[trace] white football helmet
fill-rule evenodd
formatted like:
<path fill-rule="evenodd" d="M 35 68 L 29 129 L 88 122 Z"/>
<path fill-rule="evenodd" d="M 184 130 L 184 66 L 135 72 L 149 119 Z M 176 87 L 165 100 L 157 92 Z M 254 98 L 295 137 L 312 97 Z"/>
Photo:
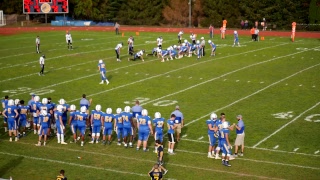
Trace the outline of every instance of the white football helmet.
<path fill-rule="evenodd" d="M 57 105 L 57 110 L 60 112 L 64 111 L 63 110 L 63 106 L 61 105 Z"/>
<path fill-rule="evenodd" d="M 125 112 L 129 113 L 131 109 L 130 106 L 126 106 L 124 109 Z"/>
<path fill-rule="evenodd" d="M 39 96 L 35 96 L 34 99 L 35 102 L 39 102 L 40 101 L 40 97 Z"/>
<path fill-rule="evenodd" d="M 217 115 L 214 113 L 213 112 L 210 116 L 211 121 L 212 120 L 217 118 Z"/>
<path fill-rule="evenodd" d="M 198 44 L 200 44 L 200 41 L 198 40 L 195 42 Z"/>
<path fill-rule="evenodd" d="M 204 40 L 204 37 L 201 37 L 201 40 Z"/>
<path fill-rule="evenodd" d="M 100 58 L 99 63 L 103 63 L 103 59 L 102 61 Z"/>
<path fill-rule="evenodd" d="M 177 45 L 177 49 L 180 49 L 182 47 L 178 46 Z"/>
<path fill-rule="evenodd" d="M 48 99 L 47 98 L 43 98 L 42 100 L 42 104 L 46 105 L 48 103 Z"/>
<path fill-rule="evenodd" d="M 185 46 L 187 44 L 183 43 L 182 42 L 182 46 Z"/>
<path fill-rule="evenodd" d="M 229 126 L 228 122 L 226 121 L 222 123 L 222 128 L 227 129 Z"/>
<path fill-rule="evenodd" d="M 209 40 L 208 39 L 208 43 L 211 43 L 213 41 Z"/>
<path fill-rule="evenodd" d="M 19 99 L 15 99 L 15 103 L 14 101 L 15 105 L 18 105 L 20 101 Z"/>
<path fill-rule="evenodd" d="M 234 31 L 234 34 L 237 34 L 237 31 Z"/>
<path fill-rule="evenodd" d="M 97 104 L 99 105 L 96 105 L 95 109 L 98 111 L 101 111 L 101 105 Z"/>
<path fill-rule="evenodd" d="M 161 118 L 161 113 L 160 112 L 156 112 L 155 114 L 155 118 Z"/>
<path fill-rule="evenodd" d="M 80 109 L 81 112 L 84 113 L 85 113 L 87 109 L 86 106 L 82 106 Z"/>
<path fill-rule="evenodd" d="M 8 99 L 8 106 L 13 106 L 14 104 L 14 100 L 10 99 L 9 101 Z"/>
<path fill-rule="evenodd" d="M 184 42 L 185 43 L 189 42 L 185 39 Z"/>
<path fill-rule="evenodd" d="M 45 110 L 41 110 L 41 112 L 40 112 L 42 116 L 47 116 L 47 111 Z"/>
<path fill-rule="evenodd" d="M 75 105 L 71 105 L 70 108 L 70 110 L 75 111 L 76 110 L 76 106 Z"/>
<path fill-rule="evenodd" d="M 112 109 L 111 108 L 107 108 L 106 111 L 107 114 L 112 114 Z"/>
<path fill-rule="evenodd" d="M 65 104 L 65 100 L 64 99 L 60 99 L 59 102 L 59 104 Z"/>
<path fill-rule="evenodd" d="M 178 46 L 174 45 L 173 48 L 176 49 L 177 47 Z"/>
<path fill-rule="evenodd" d="M 148 114 L 148 113 L 147 109 L 143 109 L 142 111 L 142 115 L 145 116 L 149 115 Z"/>
<path fill-rule="evenodd" d="M 121 108 L 117 108 L 116 111 L 117 114 L 119 114 L 123 111 L 122 110 Z"/>
<path fill-rule="evenodd" d="M 157 52 L 159 54 L 161 54 L 162 53 L 161 49 L 158 49 Z"/>

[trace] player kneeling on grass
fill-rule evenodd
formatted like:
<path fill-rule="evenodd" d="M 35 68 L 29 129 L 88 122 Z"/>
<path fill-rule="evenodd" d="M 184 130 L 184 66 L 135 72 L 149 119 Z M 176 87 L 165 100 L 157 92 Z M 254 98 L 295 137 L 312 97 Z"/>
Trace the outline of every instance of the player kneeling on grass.
<path fill-rule="evenodd" d="M 73 139 L 75 140 L 71 141 L 69 142 L 71 143 L 76 143 L 77 141 L 77 115 L 78 112 L 76 112 L 76 107 L 75 105 L 71 105 L 70 108 L 69 122 L 68 123 L 70 127 L 71 131 L 73 135 Z"/>
<path fill-rule="evenodd" d="M 12 133 L 13 133 L 15 137 L 15 141 L 18 141 L 17 134 L 17 124 L 16 119 L 19 115 L 17 109 L 17 108 L 14 104 L 14 100 L 10 99 L 8 102 L 7 106 L 6 106 L 4 111 L 2 113 L 5 118 L 7 118 L 9 136 L 10 138 L 9 140 L 11 143 L 12 139 Z"/>
<path fill-rule="evenodd" d="M 91 116 L 92 135 L 92 140 L 88 143 L 92 143 L 93 144 L 96 140 L 96 143 L 99 143 L 99 139 L 101 130 L 101 127 L 103 123 L 103 112 L 101 110 L 101 105 L 97 104 L 99 105 L 96 105 L 95 110 L 92 111 Z"/>
<path fill-rule="evenodd" d="M 114 131 L 116 132 L 118 141 L 117 145 L 120 146 L 121 146 L 121 136 L 123 139 L 123 119 L 121 114 L 122 110 L 121 108 L 117 108 L 116 111 L 116 115 L 113 117 L 115 118 L 114 125 Z"/>
<path fill-rule="evenodd" d="M 105 145 L 106 143 L 106 135 L 108 135 L 108 140 L 107 144 L 110 145 L 111 143 L 111 137 L 113 130 L 113 123 L 114 115 L 112 114 L 112 110 L 111 108 L 107 108 L 106 110 L 106 114 L 102 115 L 105 117 L 103 117 L 104 121 L 103 130 L 103 140 L 102 144 Z"/>
<path fill-rule="evenodd" d="M 159 140 L 162 145 L 163 141 L 163 130 L 165 119 L 161 117 L 161 116 L 160 112 L 156 112 L 155 115 L 155 119 L 153 119 L 153 123 L 155 127 L 154 133 L 155 131 L 154 138 L 156 142 Z M 157 143 L 155 145 L 155 153 L 159 153 L 157 151 L 158 147 Z"/>
<path fill-rule="evenodd" d="M 144 152 L 148 151 L 147 146 L 147 145 L 149 134 L 153 134 L 153 128 L 152 130 L 151 120 L 149 116 L 148 115 L 148 111 L 145 109 L 143 109 L 141 113 L 143 115 L 139 115 L 137 118 L 138 134 L 139 137 L 136 150 L 139 150 L 142 142 L 143 144 L 143 150 Z"/>
<path fill-rule="evenodd" d="M 142 59 L 140 60 L 144 61 L 143 56 L 143 55 L 145 51 L 146 50 L 142 50 L 138 51 L 137 53 L 135 53 L 133 58 L 128 58 L 128 61 L 132 60 L 135 61 L 137 59 Z"/>
<path fill-rule="evenodd" d="M 54 113 L 55 120 L 56 124 L 57 132 L 57 139 L 58 141 L 56 142 L 63 144 L 67 144 L 64 140 L 64 133 L 65 127 L 63 123 L 62 117 L 63 113 L 63 107 L 62 105 L 58 105 L 56 111 Z"/>
<path fill-rule="evenodd" d="M 232 166 L 229 164 L 229 160 L 231 153 L 231 149 L 232 147 L 229 141 L 229 125 L 226 121 L 222 123 L 222 128 L 223 128 L 220 132 L 220 134 L 219 134 L 222 147 L 221 146 L 222 154 L 222 164 L 228 167 Z"/>
<path fill-rule="evenodd" d="M 124 145 L 127 149 L 129 142 L 129 147 L 133 147 L 132 143 L 133 139 L 133 116 L 131 112 L 129 111 L 131 110 L 130 106 L 126 106 L 124 109 L 124 113 L 123 111 L 120 115 L 122 116 L 123 122 L 123 133 Z"/>
<path fill-rule="evenodd" d="M 39 137 L 38 145 L 37 143 L 36 146 L 41 146 L 42 136 L 44 136 L 44 141 L 43 145 L 46 146 L 47 136 L 48 123 L 50 119 L 50 115 L 51 116 L 46 110 L 41 110 L 39 118 L 40 124 L 40 128 L 38 133 Z"/>
<path fill-rule="evenodd" d="M 86 106 L 82 106 L 80 109 L 80 113 L 77 114 L 77 125 L 80 133 L 81 139 L 81 146 L 85 145 L 84 144 L 84 142 L 86 127 L 86 123 L 88 118 L 88 114 L 86 113 L 87 109 Z"/>
<path fill-rule="evenodd" d="M 164 162 L 163 161 L 163 155 L 164 155 L 163 151 L 163 147 L 161 142 L 159 141 L 161 140 L 156 140 L 157 154 L 157 163 L 159 167 L 160 170 L 165 172 L 163 174 L 163 175 L 167 174 L 168 170 L 163 167 Z"/>
<path fill-rule="evenodd" d="M 211 49 L 211 55 L 209 56 L 215 56 L 216 49 L 216 45 L 210 40 L 208 40 L 208 44 L 210 45 Z"/>
<path fill-rule="evenodd" d="M 156 56 L 156 54 L 159 58 L 159 54 L 158 53 L 160 49 L 159 47 L 155 47 L 155 49 L 154 47 L 151 54 L 147 54 L 146 52 L 146 56 L 150 56 L 148 55 L 152 56 Z"/>

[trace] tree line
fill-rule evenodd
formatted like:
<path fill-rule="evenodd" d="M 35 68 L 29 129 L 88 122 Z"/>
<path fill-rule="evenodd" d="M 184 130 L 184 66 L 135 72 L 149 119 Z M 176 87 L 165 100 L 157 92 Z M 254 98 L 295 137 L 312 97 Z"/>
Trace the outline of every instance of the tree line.
<path fill-rule="evenodd" d="M 228 27 L 232 27 L 236 28 L 240 27 L 241 20 L 249 22 L 249 27 L 254 25 L 255 20 L 261 22 L 264 17 L 268 25 L 275 25 L 281 29 L 290 29 L 293 21 L 299 24 L 316 24 L 320 23 L 320 0 L 231 0 L 69 0 L 69 16 L 77 20 L 87 20 L 117 22 L 127 25 L 162 25 L 180 27 L 189 27 L 189 2 L 191 2 L 192 19 L 191 24 L 194 27 L 207 27 L 211 24 L 218 29 L 221 25 L 224 18 L 228 21 Z M 22 14 L 23 10 L 22 4 L 22 0 L 1 0 L 4 2 L 0 4 L 0 10 L 3 10 L 5 14 Z"/>

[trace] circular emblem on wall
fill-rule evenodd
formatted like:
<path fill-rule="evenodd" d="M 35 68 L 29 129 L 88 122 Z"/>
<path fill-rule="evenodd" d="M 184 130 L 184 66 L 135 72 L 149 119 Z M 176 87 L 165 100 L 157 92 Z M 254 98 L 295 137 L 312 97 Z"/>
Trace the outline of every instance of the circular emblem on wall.
<path fill-rule="evenodd" d="M 47 3 L 43 3 L 41 6 L 41 11 L 44 13 L 49 13 L 51 10 L 51 6 Z"/>

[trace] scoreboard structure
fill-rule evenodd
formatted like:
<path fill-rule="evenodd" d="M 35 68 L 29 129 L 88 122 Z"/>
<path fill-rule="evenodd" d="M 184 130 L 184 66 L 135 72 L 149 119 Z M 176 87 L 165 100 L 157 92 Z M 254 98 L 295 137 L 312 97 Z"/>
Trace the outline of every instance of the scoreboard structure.
<path fill-rule="evenodd" d="M 52 14 L 69 13 L 69 11 L 68 0 L 23 0 L 23 13 L 26 14 Z"/>

